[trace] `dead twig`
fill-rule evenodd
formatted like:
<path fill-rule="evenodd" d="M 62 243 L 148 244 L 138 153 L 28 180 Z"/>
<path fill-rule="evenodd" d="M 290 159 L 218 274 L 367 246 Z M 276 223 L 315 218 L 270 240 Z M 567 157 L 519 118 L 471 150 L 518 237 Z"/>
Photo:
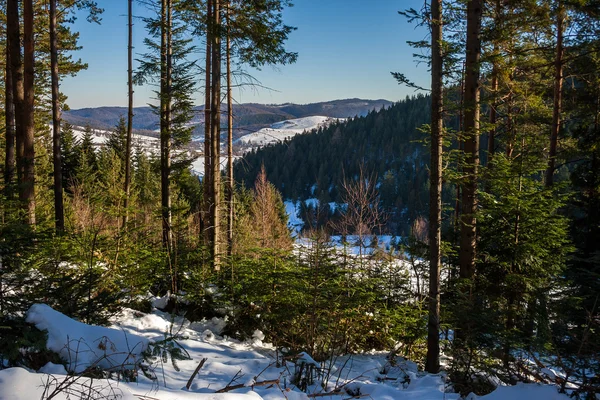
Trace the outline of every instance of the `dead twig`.
<path fill-rule="evenodd" d="M 186 385 L 186 389 L 189 390 L 194 379 L 207 360 L 207 358 L 203 358 L 198 365 L 189 379 Z"/>

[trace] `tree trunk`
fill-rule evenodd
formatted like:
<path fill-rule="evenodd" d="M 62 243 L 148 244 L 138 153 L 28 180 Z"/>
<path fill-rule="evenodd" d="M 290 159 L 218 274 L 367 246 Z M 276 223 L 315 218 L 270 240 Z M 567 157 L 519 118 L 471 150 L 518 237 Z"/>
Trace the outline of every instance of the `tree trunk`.
<path fill-rule="evenodd" d="M 220 32 L 221 34 L 220 7 L 219 0 L 213 0 L 213 31 L 211 48 L 212 50 L 212 81 L 211 116 L 211 139 L 212 189 L 211 216 L 210 221 L 212 229 L 212 234 L 211 239 L 213 263 L 214 269 L 218 271 L 220 268 L 220 207 L 221 193 L 220 170 L 220 91 L 221 69 L 221 47 Z"/>
<path fill-rule="evenodd" d="M 23 153 L 22 163 L 23 167 L 23 175 L 21 183 L 19 186 L 19 196 L 23 209 L 26 213 L 27 217 L 27 223 L 32 226 L 35 226 L 35 169 L 34 130 L 34 25 L 33 0 L 24 0 L 23 4 L 24 26 L 23 42 L 24 44 L 24 68 L 23 91 L 24 96 L 23 109 L 23 129 L 22 133 Z"/>
<path fill-rule="evenodd" d="M 440 368 L 439 352 L 440 308 L 440 281 L 441 259 L 441 240 L 442 174 L 443 112 L 442 61 L 443 57 L 442 48 L 443 35 L 442 28 L 442 5 L 441 0 L 431 0 L 432 59 L 431 70 L 431 99 L 432 103 L 431 110 L 431 127 L 432 131 L 431 146 L 431 159 L 429 231 L 430 270 L 429 285 L 429 308 L 426 371 L 432 373 L 438 373 Z"/>
<path fill-rule="evenodd" d="M 131 178 L 131 163 L 132 141 L 132 130 L 133 108 L 133 83 L 132 79 L 133 71 L 133 59 L 132 30 L 133 22 L 132 8 L 133 0 L 128 0 L 128 108 L 127 133 L 125 155 L 125 174 L 124 191 L 125 195 L 124 202 L 124 212 L 122 224 L 122 228 L 125 229 L 128 221 L 129 210 L 128 212 L 130 194 Z"/>
<path fill-rule="evenodd" d="M 498 102 L 497 98 L 498 88 L 498 65 L 494 62 L 492 73 L 492 77 L 491 88 L 493 98 L 490 110 L 489 123 L 490 121 L 490 130 L 488 134 L 487 164 L 488 168 L 491 168 L 491 165 L 495 151 L 495 138 L 496 134 L 497 112 Z"/>
<path fill-rule="evenodd" d="M 493 54 L 494 58 L 492 62 L 491 92 L 492 100 L 490 108 L 489 123 L 490 121 L 490 130 L 488 134 L 487 164 L 488 170 L 491 166 L 495 151 L 496 128 L 497 118 L 498 99 L 499 79 L 499 68 L 497 58 L 500 56 L 498 43 L 495 40 L 493 47 Z M 502 14 L 503 6 L 500 0 L 495 0 L 495 13 L 494 17 L 496 24 L 496 30 L 500 30 L 504 29 L 503 17 Z M 486 189 L 489 193 L 489 185 Z"/>
<path fill-rule="evenodd" d="M 558 5 L 556 25 L 557 35 L 556 52 L 554 64 L 555 68 L 554 85 L 554 96 L 553 115 L 551 133 L 549 155 L 545 183 L 548 187 L 553 185 L 553 176 L 555 171 L 558 137 L 561 126 L 562 98 L 563 80 L 563 59 L 564 51 L 563 40 L 565 16 L 563 5 L 559 0 Z"/>
<path fill-rule="evenodd" d="M 233 124 L 233 101 L 232 94 L 231 71 L 231 50 L 230 27 L 230 23 L 229 19 L 231 2 L 228 2 L 227 7 L 227 45 L 226 49 L 227 79 L 228 128 L 228 137 L 227 141 L 228 145 L 228 155 L 227 176 L 228 180 L 227 201 L 228 220 L 227 229 L 227 253 L 229 257 L 232 253 L 233 235 L 234 211 L 234 188 L 233 165 L 233 140 L 232 136 Z"/>
<path fill-rule="evenodd" d="M 171 248 L 171 210 L 169 182 L 170 178 L 170 117 L 169 68 L 170 64 L 169 59 L 168 41 L 169 37 L 168 32 L 170 28 L 168 25 L 168 12 L 169 0 L 161 0 L 161 77 L 160 100 L 160 108 L 161 118 L 160 122 L 161 170 L 161 205 L 162 227 L 162 239 L 163 245 L 169 252 Z"/>
<path fill-rule="evenodd" d="M 6 134 L 5 157 L 4 179 L 5 187 L 5 193 L 6 199 L 12 199 L 12 186 L 15 170 L 15 128 L 14 124 L 15 118 L 14 105 L 13 88 L 12 67 L 11 63 L 10 44 L 7 42 L 6 53 L 5 84 L 5 130 Z M 7 36 L 7 41 L 11 40 Z"/>
<path fill-rule="evenodd" d="M 49 24 L 50 46 L 52 107 L 53 135 L 53 167 L 54 189 L 55 223 L 56 233 L 60 235 L 64 232 L 64 204 L 63 199 L 61 143 L 61 116 L 59 94 L 58 54 L 58 46 L 56 26 L 56 0 L 49 0 L 49 5 L 50 19 Z"/>
<path fill-rule="evenodd" d="M 207 22 L 206 45 L 205 82 L 205 96 L 204 119 L 205 124 L 204 135 L 204 166 L 203 189 L 203 202 L 201 224 L 202 233 L 206 243 L 209 243 L 212 236 L 212 230 L 210 220 L 210 204 L 212 197 L 212 166 L 211 147 L 212 143 L 211 132 L 211 69 L 212 65 L 211 61 L 212 51 L 211 47 L 212 35 L 212 0 L 207 0 Z"/>
<path fill-rule="evenodd" d="M 14 129 L 16 152 L 16 158 L 17 182 L 20 186 L 23 178 L 23 118 L 24 96 L 24 80 L 22 60 L 20 43 L 21 41 L 19 15 L 19 0 L 7 0 L 7 46 L 9 47 L 12 85 L 12 92 L 14 107 Z"/>
<path fill-rule="evenodd" d="M 465 135 L 464 147 L 465 151 L 465 162 L 464 169 L 465 181 L 462 192 L 461 235 L 459 261 L 461 278 L 471 279 L 475 274 L 476 252 L 476 219 L 479 152 L 480 89 L 479 84 L 481 41 L 482 0 L 469 0 L 467 8 L 467 33 L 465 71 L 465 115 L 464 119 Z"/>

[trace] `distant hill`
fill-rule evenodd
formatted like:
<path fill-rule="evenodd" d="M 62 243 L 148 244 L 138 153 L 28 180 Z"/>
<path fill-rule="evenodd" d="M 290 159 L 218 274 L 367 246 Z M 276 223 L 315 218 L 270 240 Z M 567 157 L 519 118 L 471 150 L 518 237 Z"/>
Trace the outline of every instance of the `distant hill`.
<path fill-rule="evenodd" d="M 334 214 L 329 205 L 331 202 L 342 203 L 344 194 L 342 184 L 344 179 L 357 179 L 362 164 L 367 175 L 376 177 L 382 207 L 391 217 L 390 231 L 406 235 L 414 218 L 426 214 L 428 205 L 428 173 L 429 154 L 423 140 L 427 135 L 417 129 L 430 122 L 430 97 L 420 95 L 402 101 L 360 117 L 334 122 L 311 133 L 300 135 L 250 151 L 234 164 L 235 179 L 251 187 L 260 169 L 264 164 L 268 178 L 281 192 L 285 199 L 296 200 L 318 199 L 307 203 L 325 205 L 325 210 L 299 210 L 303 220 Z M 312 212 L 313 217 L 307 216 Z"/>
<path fill-rule="evenodd" d="M 234 105 L 234 126 L 236 130 L 236 137 L 267 127 L 274 123 L 286 120 L 312 116 L 321 116 L 339 118 L 343 118 L 366 115 L 368 112 L 390 106 L 392 102 L 385 100 L 346 99 L 300 105 L 288 103 L 280 105 L 268 105 L 253 103 Z M 111 129 L 116 125 L 120 117 L 127 117 L 127 107 L 108 107 L 85 108 L 67 111 L 63 112 L 63 118 L 72 125 L 85 126 L 89 124 L 92 128 L 101 129 Z M 158 130 L 158 118 L 150 107 L 136 107 L 134 111 L 133 128 L 141 130 Z M 203 125 L 204 121 L 203 105 L 195 108 L 195 116 L 192 123 Z M 201 130 L 196 133 L 200 134 Z"/>

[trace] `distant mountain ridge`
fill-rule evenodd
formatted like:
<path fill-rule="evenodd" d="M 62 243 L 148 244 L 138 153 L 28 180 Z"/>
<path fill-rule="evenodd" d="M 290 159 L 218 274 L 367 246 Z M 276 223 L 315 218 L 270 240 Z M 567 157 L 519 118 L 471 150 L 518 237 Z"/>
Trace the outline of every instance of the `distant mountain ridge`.
<path fill-rule="evenodd" d="M 278 105 L 270 104 L 249 103 L 234 105 L 234 127 L 240 132 L 256 131 L 277 122 L 291 119 L 314 116 L 322 116 L 336 118 L 345 118 L 365 115 L 372 110 L 376 111 L 394 104 L 385 99 L 369 100 L 353 98 L 306 104 L 299 104 L 287 103 Z M 72 110 L 63 112 L 63 119 L 73 125 L 84 126 L 89 124 L 92 128 L 101 129 L 111 129 L 116 125 L 121 117 L 127 117 L 127 107 L 109 106 L 104 107 L 86 108 Z M 158 130 L 158 118 L 150 106 L 134 108 L 133 128 L 140 130 Z M 203 105 L 194 108 L 195 114 L 192 123 L 203 124 L 204 120 Z M 222 110 L 226 112 L 226 106 Z"/>

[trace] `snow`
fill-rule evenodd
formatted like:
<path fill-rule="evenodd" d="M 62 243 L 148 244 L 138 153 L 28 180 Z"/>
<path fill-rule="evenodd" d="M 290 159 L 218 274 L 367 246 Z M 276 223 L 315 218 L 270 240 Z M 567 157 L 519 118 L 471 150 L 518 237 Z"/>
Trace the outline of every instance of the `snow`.
<path fill-rule="evenodd" d="M 147 136 L 134 133 L 132 135 L 132 148 L 141 148 L 147 155 L 159 153 L 159 147 L 160 143 L 158 137 Z M 97 147 L 101 147 L 105 145 L 111 132 L 107 130 L 92 129 L 92 142 Z M 76 140 L 82 140 L 85 133 L 85 128 L 76 126 L 73 126 L 73 132 Z"/>
<path fill-rule="evenodd" d="M 272 143 L 278 142 L 302 133 L 311 131 L 311 130 L 327 126 L 336 121 L 343 121 L 343 119 L 334 118 L 322 116 L 311 116 L 278 122 L 273 124 L 269 127 L 243 136 L 238 139 L 238 142 L 249 145 L 256 145 L 263 146 Z"/>
<path fill-rule="evenodd" d="M 87 325 L 71 319 L 43 304 L 36 304 L 27 312 L 27 320 L 39 328 L 48 330 L 48 349 L 59 352 L 68 366 L 73 367 L 73 353 L 68 349 L 73 337 L 87 345 L 101 343 L 104 338 L 111 338 L 117 353 L 138 340 L 145 346 L 153 346 L 153 340 L 164 339 L 168 332 L 176 331 L 178 344 L 189 353 L 191 359 L 178 361 L 179 371 L 169 362 L 163 363 L 158 361 L 150 366 L 157 379 L 153 381 L 140 373 L 136 382 L 121 382 L 111 379 L 91 379 L 67 374 L 63 366 L 49 363 L 36 373 L 22 368 L 10 368 L 0 371 L 0 400 L 25 400 L 48 397 L 48 393 L 59 387 L 63 390 L 55 399 L 85 398 L 90 389 L 95 394 L 89 398 L 180 400 L 190 399 L 207 400 L 309 400 L 308 395 L 289 382 L 295 368 L 293 362 L 288 361 L 286 367 L 276 367 L 274 347 L 262 341 L 268 340 L 268 332 L 255 331 L 252 339 L 244 343 L 221 335 L 206 328 L 212 326 L 217 332 L 225 321 L 214 320 L 191 323 L 183 318 L 158 311 L 149 314 L 127 309 L 112 319 L 114 326 L 110 328 Z M 395 366 L 388 363 L 386 352 L 371 352 L 367 354 L 339 357 L 331 367 L 331 374 L 324 387 L 320 386 L 321 378 L 308 388 L 308 394 L 319 394 L 322 399 L 348 398 L 355 396 L 380 400 L 393 400 L 397 399 L 420 400 L 438 399 L 459 400 L 459 395 L 450 391 L 444 374 L 429 374 L 419 371 L 414 362 L 398 358 Z M 547 385 L 521 384 L 511 387 L 501 387 L 487 396 L 469 395 L 469 400 L 561 400 L 569 398 L 558 394 L 556 387 Z M 77 371 L 83 366 L 99 364 L 94 358 L 104 359 L 105 351 L 95 352 L 92 345 L 88 353 L 78 355 Z M 315 361 L 310 354 L 303 352 L 298 355 L 296 363 L 304 363 L 316 366 L 322 371 L 328 371 L 328 366 Z M 187 389 L 186 384 L 203 358 L 207 360 Z M 240 385 L 229 393 L 214 393 L 229 385 Z M 279 379 L 279 385 L 253 385 Z M 333 396 L 324 396 L 325 391 L 340 393 Z"/>
<path fill-rule="evenodd" d="M 205 156 L 198 156 L 192 163 L 191 168 L 193 173 L 198 176 L 204 176 L 204 172 Z M 228 161 L 228 157 L 221 154 L 220 159 L 220 167 L 222 171 L 226 169 Z M 234 162 L 241 157 L 238 156 L 233 156 Z"/>
<path fill-rule="evenodd" d="M 472 394 L 468 396 L 466 400 L 539 400 L 567 400 L 571 398 L 565 394 L 558 393 L 557 387 L 550 385 L 532 384 L 518 383 L 514 386 L 500 386 L 493 392 L 484 396 L 476 396 Z"/>
<path fill-rule="evenodd" d="M 300 233 L 304 225 L 304 221 L 300 218 L 299 213 L 299 203 L 291 201 L 286 201 L 284 202 L 286 213 L 288 216 L 288 226 L 296 236 Z"/>
<path fill-rule="evenodd" d="M 39 329 L 48 331 L 47 348 L 59 354 L 67 363 L 67 368 L 71 371 L 78 373 L 82 372 L 88 368 L 98 366 L 105 369 L 111 369 L 123 366 L 131 368 L 141 360 L 141 353 L 148 347 L 148 340 L 140 336 L 128 334 L 121 330 L 83 324 L 66 316 L 44 304 L 35 304 L 28 311 L 26 321 L 34 325 Z"/>

